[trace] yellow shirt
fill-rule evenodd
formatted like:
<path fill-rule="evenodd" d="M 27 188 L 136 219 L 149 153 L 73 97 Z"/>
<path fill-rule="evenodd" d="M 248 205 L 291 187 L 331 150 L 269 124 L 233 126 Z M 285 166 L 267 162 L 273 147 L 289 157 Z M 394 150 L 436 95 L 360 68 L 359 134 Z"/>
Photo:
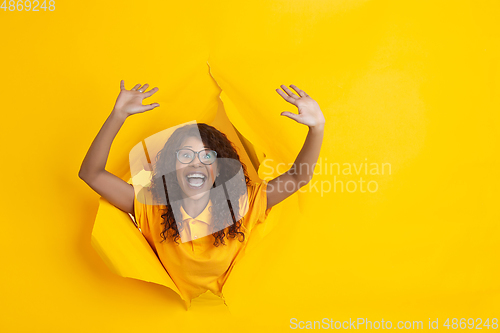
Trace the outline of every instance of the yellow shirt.
<path fill-rule="evenodd" d="M 237 236 L 233 239 L 224 237 L 225 245 L 221 244 L 217 247 L 213 245 L 215 239 L 211 234 L 207 234 L 208 227 L 212 221 L 209 209 L 211 205 L 211 200 L 204 210 L 196 217 L 192 218 L 181 207 L 182 220 L 190 219 L 189 226 L 182 232 L 190 232 L 192 237 L 178 239 L 178 244 L 170 238 L 162 242 L 163 238 L 160 234 L 163 230 L 161 211 L 165 206 L 155 206 L 139 202 L 135 196 L 134 201 L 134 207 L 135 219 L 144 236 L 159 258 L 168 273 L 187 302 L 209 290 L 213 293 L 223 298 L 222 289 L 233 267 L 239 260 L 244 253 L 252 228 L 265 220 L 271 209 L 267 209 L 267 196 L 266 191 L 267 183 L 264 179 L 262 182 L 247 187 L 248 199 L 240 197 L 240 202 L 249 203 L 240 205 L 240 212 L 246 212 L 241 221 L 242 226 L 240 230 L 245 233 L 245 240 L 241 243 Z M 182 243 L 182 239 L 193 239 L 190 241 Z"/>

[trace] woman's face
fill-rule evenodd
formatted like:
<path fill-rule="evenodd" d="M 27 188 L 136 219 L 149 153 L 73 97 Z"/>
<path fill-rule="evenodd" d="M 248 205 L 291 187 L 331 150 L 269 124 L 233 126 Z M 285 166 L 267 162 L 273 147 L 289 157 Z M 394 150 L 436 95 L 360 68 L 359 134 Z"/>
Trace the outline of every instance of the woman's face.
<path fill-rule="evenodd" d="M 209 191 L 212 187 L 218 172 L 218 165 L 217 160 L 212 164 L 209 165 L 201 163 L 200 159 L 196 153 L 205 149 L 213 149 L 210 147 L 206 147 L 200 139 L 196 137 L 187 137 L 182 143 L 178 149 L 192 149 L 195 153 L 195 159 L 188 164 L 182 164 L 176 157 L 176 170 L 178 182 L 183 192 L 184 197 L 189 197 L 194 200 L 198 200 L 204 196 L 209 195 Z"/>

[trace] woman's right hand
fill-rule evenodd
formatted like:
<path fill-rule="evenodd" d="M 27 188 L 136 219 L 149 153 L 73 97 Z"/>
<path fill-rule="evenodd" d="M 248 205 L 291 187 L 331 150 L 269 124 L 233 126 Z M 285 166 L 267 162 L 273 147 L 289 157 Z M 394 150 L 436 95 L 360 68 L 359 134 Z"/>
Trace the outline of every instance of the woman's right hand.
<path fill-rule="evenodd" d="M 142 86 L 142 88 L 140 84 L 135 85 L 132 89 L 126 91 L 125 87 L 124 80 L 121 80 L 120 85 L 121 92 L 117 98 L 113 111 L 123 117 L 127 117 L 133 114 L 140 113 L 151 110 L 161 105 L 154 103 L 147 105 L 142 104 L 143 99 L 149 97 L 159 90 L 157 87 L 152 89 L 147 92 L 143 92 L 149 87 L 148 83 Z"/>

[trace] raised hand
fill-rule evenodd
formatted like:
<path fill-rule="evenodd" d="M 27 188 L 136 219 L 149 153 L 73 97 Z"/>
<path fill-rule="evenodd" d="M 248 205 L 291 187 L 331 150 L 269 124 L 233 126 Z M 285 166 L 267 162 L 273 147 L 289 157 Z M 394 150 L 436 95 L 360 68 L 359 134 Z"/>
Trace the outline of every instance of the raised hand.
<path fill-rule="evenodd" d="M 120 93 L 116 100 L 115 105 L 113 111 L 123 116 L 127 117 L 133 114 L 140 113 L 151 110 L 161 105 L 154 103 L 147 105 L 142 104 L 143 99 L 149 97 L 159 90 L 157 87 L 154 88 L 146 92 L 144 91 L 149 87 L 148 83 L 142 86 L 142 88 L 140 84 L 135 85 L 132 89 L 128 90 L 125 87 L 124 80 L 121 80 L 120 85 Z"/>
<path fill-rule="evenodd" d="M 286 111 L 281 113 L 281 115 L 286 116 L 302 124 L 306 125 L 310 127 L 321 127 L 325 124 L 325 119 L 321 110 L 317 102 L 311 98 L 308 94 L 294 85 L 289 85 L 300 95 L 298 96 L 284 85 L 281 85 L 281 87 L 286 93 L 279 89 L 275 89 L 286 101 L 298 107 L 298 114 Z"/>

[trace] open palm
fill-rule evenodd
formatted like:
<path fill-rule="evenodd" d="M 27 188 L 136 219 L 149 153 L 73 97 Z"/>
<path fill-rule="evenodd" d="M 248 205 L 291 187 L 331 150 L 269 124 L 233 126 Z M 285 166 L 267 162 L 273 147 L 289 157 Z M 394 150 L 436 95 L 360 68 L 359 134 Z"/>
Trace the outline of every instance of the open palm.
<path fill-rule="evenodd" d="M 143 92 L 150 86 L 146 83 L 142 88 L 140 84 L 135 85 L 132 89 L 128 90 L 125 87 L 124 80 L 121 80 L 120 85 L 120 93 L 116 100 L 114 108 L 116 111 L 128 116 L 132 114 L 140 113 L 151 110 L 161 105 L 157 103 L 153 103 L 148 105 L 143 105 L 142 102 L 145 98 L 149 97 L 159 90 L 157 87 L 154 88 L 147 92 Z"/>
<path fill-rule="evenodd" d="M 298 96 L 289 89 L 284 85 L 281 85 L 282 89 L 286 92 L 286 94 L 282 91 L 278 89 L 275 90 L 288 102 L 298 107 L 298 114 L 286 111 L 281 113 L 281 115 L 286 116 L 302 124 L 312 127 L 321 125 L 325 123 L 325 119 L 321 110 L 317 102 L 313 99 L 305 92 L 294 85 L 289 85 L 300 95 Z"/>

